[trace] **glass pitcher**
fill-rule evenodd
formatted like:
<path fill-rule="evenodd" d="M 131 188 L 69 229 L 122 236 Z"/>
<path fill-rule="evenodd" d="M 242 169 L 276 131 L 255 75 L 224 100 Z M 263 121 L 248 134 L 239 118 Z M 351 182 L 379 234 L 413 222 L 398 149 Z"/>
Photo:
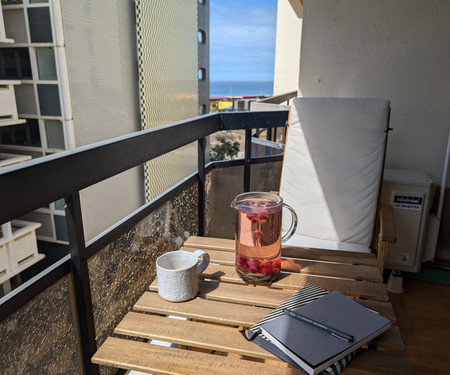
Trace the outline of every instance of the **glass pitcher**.
<path fill-rule="evenodd" d="M 238 195 L 231 203 L 231 207 L 235 209 L 235 223 L 236 257 L 235 264 L 237 273 L 246 282 L 254 284 L 266 284 L 278 278 L 280 273 L 281 265 L 281 244 L 290 238 L 296 230 L 297 224 L 297 215 L 291 207 L 284 203 L 280 196 L 264 192 L 250 192 Z M 291 225 L 287 233 L 282 237 L 282 207 L 289 209 L 292 215 Z"/>

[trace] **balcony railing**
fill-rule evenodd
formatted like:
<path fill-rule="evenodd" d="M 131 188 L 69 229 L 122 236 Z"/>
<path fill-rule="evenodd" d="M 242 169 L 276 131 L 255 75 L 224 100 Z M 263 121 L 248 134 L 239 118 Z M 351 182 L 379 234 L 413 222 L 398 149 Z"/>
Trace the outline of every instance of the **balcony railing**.
<path fill-rule="evenodd" d="M 31 160 L 16 166 L 3 167 L 0 173 L 0 196 L 2 200 L 0 214 L 0 223 L 7 222 L 64 197 L 66 204 L 66 218 L 69 237 L 70 255 L 66 256 L 38 275 L 0 299 L 0 321 L 4 320 L 14 312 L 66 275 L 72 273 L 76 308 L 75 314 L 78 325 L 84 370 L 85 374 L 98 374 L 98 368 L 90 364 L 90 359 L 96 349 L 96 341 L 89 276 L 88 259 L 116 239 L 128 231 L 163 204 L 194 184 L 198 183 L 198 234 L 203 235 L 205 216 L 205 177 L 212 168 L 240 165 L 244 165 L 244 180 L 242 190 L 247 192 L 250 187 L 251 164 L 280 161 L 282 156 L 273 156 L 252 158 L 251 151 L 252 129 L 282 127 L 286 126 L 288 111 L 273 111 L 269 112 L 240 112 L 211 114 L 175 123 L 152 130 L 143 131 L 42 158 Z M 192 142 L 198 142 L 198 170 L 163 194 L 144 205 L 89 242 L 85 241 L 80 195 L 81 190 Z M 206 137 L 217 131 L 245 129 L 245 159 L 206 163 Z"/>

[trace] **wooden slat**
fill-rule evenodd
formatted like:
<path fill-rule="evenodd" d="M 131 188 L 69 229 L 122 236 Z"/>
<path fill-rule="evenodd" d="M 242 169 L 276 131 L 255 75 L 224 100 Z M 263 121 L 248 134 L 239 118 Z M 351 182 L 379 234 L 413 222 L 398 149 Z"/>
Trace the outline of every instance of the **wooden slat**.
<path fill-rule="evenodd" d="M 243 339 L 235 326 L 249 327 L 268 314 L 271 308 L 277 307 L 308 282 L 327 290 L 337 290 L 394 321 L 395 316 L 386 291 L 375 268 L 377 263 L 374 254 L 367 254 L 293 247 L 283 247 L 283 256 L 303 259 L 290 264 L 283 263 L 284 269 L 289 269 L 292 273 L 283 272 L 280 278 L 269 287 L 257 287 L 245 284 L 239 277 L 234 268 L 234 240 L 191 236 L 185 243 L 186 251 L 200 248 L 209 250 L 212 262 L 201 276 L 199 298 L 179 304 L 167 302 L 158 296 L 156 279 L 150 286 L 151 292 L 146 292 L 134 306 L 135 310 L 183 317 L 198 320 L 194 321 L 180 320 L 135 312 L 128 313 L 115 330 L 116 334 L 167 341 L 196 348 L 189 351 L 181 349 L 162 347 L 129 340 L 108 338 L 93 357 L 93 363 L 157 374 L 229 374 L 234 373 L 283 374 L 302 374 L 298 370 L 288 367 L 270 353 Z M 396 352 L 404 349 L 404 344 L 398 327 L 394 326 L 371 342 L 368 349 L 361 349 L 343 374 L 383 374 L 412 373 L 412 368 L 406 354 Z M 342 264 L 325 265 L 315 260 L 338 262 Z M 213 355 L 203 352 L 213 349 L 224 355 Z M 256 361 L 238 359 L 239 355 L 250 358 L 260 358 Z M 350 278 L 368 280 L 372 281 L 355 281 Z M 318 275 L 333 275 L 333 278 Z M 383 351 L 375 351 L 375 347 Z"/>
<path fill-rule="evenodd" d="M 243 284 L 240 285 L 227 283 L 221 283 L 213 281 L 200 281 L 200 286 L 198 296 L 212 300 L 264 307 L 276 308 L 276 307 L 288 299 L 296 291 L 292 290 L 282 290 L 266 288 L 254 287 Z M 154 280 L 150 286 L 150 290 L 157 292 L 157 280 Z"/>
<path fill-rule="evenodd" d="M 216 301 L 203 299 L 193 299 L 182 304 L 178 304 L 165 301 L 156 293 L 150 292 L 146 292 L 137 302 L 133 308 L 138 311 L 157 313 L 165 315 L 173 315 L 203 321 L 232 326 L 241 326 L 247 328 L 251 327 L 267 315 L 272 309 Z M 390 330 L 384 333 L 371 343 L 375 346 L 389 350 L 395 350 L 399 351 L 404 350 L 404 344 L 399 330 L 397 326 L 393 326 Z"/>
<path fill-rule="evenodd" d="M 158 316 L 129 312 L 115 329 L 115 333 L 130 336 L 148 339 L 155 339 L 187 346 L 220 351 L 258 358 L 272 359 L 276 359 L 275 356 L 258 346 L 244 339 L 236 327 L 205 323 L 173 319 Z M 393 327 L 389 331 L 385 332 L 370 344 L 384 350 L 392 350 L 399 351 L 404 350 L 404 344 L 399 331 L 397 327 Z"/>
<path fill-rule="evenodd" d="M 351 264 L 358 264 L 376 267 L 377 265 L 377 260 L 375 254 L 367 253 L 360 253 L 354 252 L 304 248 L 284 245 L 282 248 L 282 255 L 285 257 L 316 260 L 333 262 Z M 185 242 L 184 245 L 186 247 L 203 249 L 220 250 L 234 252 L 235 250 L 235 240 L 207 237 L 190 236 Z"/>
<path fill-rule="evenodd" d="M 356 299 L 356 301 L 362 305 L 380 313 L 383 316 L 391 320 L 391 321 L 394 325 L 396 323 L 396 319 L 394 311 L 391 303 L 386 301 L 377 301 L 361 299 Z"/>
<path fill-rule="evenodd" d="M 378 283 L 358 281 L 330 278 L 307 275 L 299 274 L 290 274 L 282 273 L 279 279 L 271 284 L 271 288 L 293 289 L 298 290 L 308 283 L 309 283 L 330 291 L 336 290 L 348 296 L 359 298 L 364 298 L 383 301 L 388 301 L 389 299 L 385 285 L 382 283 Z M 220 280 L 222 282 L 245 284 L 238 275 L 234 267 L 214 264 L 210 264 L 200 277 L 206 279 Z"/>
<path fill-rule="evenodd" d="M 154 292 L 145 292 L 133 307 L 138 311 L 157 313 L 167 315 L 175 315 L 200 320 L 232 325 L 239 325 L 245 327 L 250 327 L 266 315 L 271 311 L 266 308 L 214 300 L 208 300 L 200 298 L 187 301 L 182 304 L 174 303 L 166 301 Z M 362 300 L 354 299 L 362 305 L 370 308 L 395 323 L 395 316 L 393 312 L 392 305 L 388 302 Z M 207 292 L 203 290 L 199 292 L 208 298 Z M 224 299 L 228 299 L 224 293 L 227 291 L 223 291 L 222 295 Z M 201 282 L 200 289 L 207 289 L 202 287 L 205 282 Z M 268 308 L 274 308 L 278 305 L 274 304 Z M 240 286 L 230 284 L 231 288 Z M 248 303 L 250 295 L 246 297 Z M 251 305 L 254 301 L 249 301 Z M 292 290 L 291 294 L 295 293 Z"/>
<path fill-rule="evenodd" d="M 195 299 L 187 301 L 182 304 L 169 302 L 160 297 L 157 293 L 151 292 L 147 292 L 134 304 L 134 310 L 168 315 L 172 315 L 234 326 L 250 327 L 263 318 L 272 310 L 267 308 L 236 304 L 204 299 Z"/>
<path fill-rule="evenodd" d="M 258 358 L 271 359 L 277 359 L 274 355 L 257 345 L 244 339 L 237 328 L 192 321 L 173 319 L 154 315 L 129 312 L 115 329 L 115 333 L 139 338 L 152 339 L 193 347 L 220 351 Z"/>
<path fill-rule="evenodd" d="M 283 258 L 281 266 L 283 271 L 322 276 L 326 276 L 349 279 L 362 280 L 374 282 L 383 282 L 383 278 L 378 268 L 370 266 L 360 265 L 340 264 L 316 261 L 308 260 L 295 260 L 297 259 Z M 212 250 L 208 249 L 207 251 L 211 258 L 211 262 L 224 265 L 234 266 L 235 262 L 235 254 L 229 251 L 217 250 Z M 196 248 L 182 247 L 181 250 L 195 252 Z"/>
<path fill-rule="evenodd" d="M 209 237 L 190 236 L 185 242 L 183 246 L 193 248 L 205 249 L 220 250 L 228 251 L 233 252 L 235 251 L 235 240 L 219 238 Z"/>
<path fill-rule="evenodd" d="M 285 301 L 297 291 L 295 290 L 281 290 L 269 288 L 257 287 L 249 286 L 245 284 L 241 284 L 221 283 L 213 281 L 205 281 L 201 280 L 198 296 L 202 298 L 218 301 L 247 305 L 275 308 Z M 359 303 L 376 311 L 385 317 L 395 322 L 395 315 L 393 311 L 392 306 L 389 302 L 357 299 Z M 157 280 L 154 280 L 149 289 L 154 292 L 157 292 Z M 249 289 L 241 289 L 243 288 L 251 288 Z"/>
<path fill-rule="evenodd" d="M 391 326 L 391 328 L 373 340 L 372 340 L 370 344 L 381 349 L 391 351 L 405 351 L 405 346 L 400 330 L 398 326 Z"/>
<path fill-rule="evenodd" d="M 174 348 L 162 347 L 141 342 L 109 337 L 92 357 L 92 362 L 96 364 L 119 368 L 144 372 L 157 375 L 191 374 L 200 375 L 211 375 L 247 374 L 270 375 L 276 374 L 285 375 L 299 375 L 304 374 L 296 369 L 273 365 L 235 358 L 208 354 L 195 351 L 182 350 Z M 412 374 L 412 367 L 408 357 L 404 354 L 366 350 L 360 350 L 343 374 L 365 375 L 369 374 L 376 375 Z"/>
<path fill-rule="evenodd" d="M 316 261 L 308 260 L 296 260 L 283 258 L 282 265 L 282 271 L 294 272 L 313 275 L 334 277 L 348 279 L 361 280 L 382 283 L 383 279 L 379 269 L 371 266 L 361 265 L 340 264 Z"/>
<path fill-rule="evenodd" d="M 391 374 L 412 375 L 413 371 L 411 363 L 407 355 L 403 353 L 382 352 L 373 350 L 360 350 L 356 356 L 351 362 L 349 367 L 342 372 L 343 375 L 363 374 L 364 375 L 378 375 Z"/>
<path fill-rule="evenodd" d="M 110 337 L 102 345 L 92 358 L 92 363 L 130 370 L 140 371 L 157 375 L 191 374 L 200 375 L 209 375 L 250 374 L 271 375 L 275 374 L 286 375 L 301 375 L 302 373 L 298 370 L 290 368 L 243 360 L 236 358 L 225 357 L 192 351 L 157 346 L 140 342 Z"/>
<path fill-rule="evenodd" d="M 210 256 L 210 260 L 212 263 L 216 263 L 226 265 L 234 265 L 235 263 L 235 253 L 229 251 L 219 250 L 205 249 L 208 253 Z M 193 252 L 197 249 L 196 248 L 183 246 L 179 249 L 181 250 Z"/>
<path fill-rule="evenodd" d="M 325 261 L 358 265 L 365 265 L 374 267 L 377 266 L 377 260 L 375 254 L 369 253 L 362 253 L 346 251 L 329 250 L 297 247 L 289 246 L 282 246 L 282 256 L 303 259 L 308 259 L 321 261 Z"/>

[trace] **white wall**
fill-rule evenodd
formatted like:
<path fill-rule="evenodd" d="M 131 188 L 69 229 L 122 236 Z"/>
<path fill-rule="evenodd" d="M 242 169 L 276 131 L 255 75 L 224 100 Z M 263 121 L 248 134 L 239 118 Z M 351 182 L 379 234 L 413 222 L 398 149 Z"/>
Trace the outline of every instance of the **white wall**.
<path fill-rule="evenodd" d="M 274 96 L 298 90 L 299 67 L 300 55 L 300 47 L 302 24 L 301 12 L 302 8 L 299 0 L 278 0 L 277 13 L 276 47 L 275 56 L 274 81 L 273 94 Z"/>
<path fill-rule="evenodd" d="M 384 0 L 372 1 L 350 0 L 304 0 L 303 19 L 303 30 L 301 46 L 299 96 L 375 97 L 391 99 L 391 127 L 395 130 L 389 134 L 386 164 L 389 168 L 415 169 L 427 172 L 435 183 L 441 184 L 442 174 L 450 122 L 450 0 L 425 1 L 421 0 Z M 446 187 L 450 186 L 450 175 Z"/>

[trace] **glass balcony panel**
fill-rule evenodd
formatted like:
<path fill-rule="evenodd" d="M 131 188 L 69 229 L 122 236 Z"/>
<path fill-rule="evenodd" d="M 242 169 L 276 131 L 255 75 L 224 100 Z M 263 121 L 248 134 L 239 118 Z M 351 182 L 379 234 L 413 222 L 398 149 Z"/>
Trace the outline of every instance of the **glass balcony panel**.
<path fill-rule="evenodd" d="M 224 238 L 234 238 L 234 210 L 229 207 L 235 196 L 243 192 L 244 165 L 236 167 L 218 168 L 211 171 L 210 175 L 211 179 L 209 195 L 212 199 L 206 199 L 210 202 L 209 211 L 205 215 L 207 221 L 206 224 L 207 231 L 206 236 Z M 251 166 L 251 178 L 250 191 L 275 191 L 279 190 L 282 161 L 270 163 L 255 164 Z"/>
<path fill-rule="evenodd" d="M 36 230 L 36 234 L 38 237 L 44 237 L 53 238 L 54 236 L 52 223 L 51 216 L 49 213 L 38 212 L 34 211 L 27 214 L 22 217 L 21 216 L 21 220 L 25 220 L 35 222 L 41 223 L 41 227 Z"/>
<path fill-rule="evenodd" d="M 65 209 L 65 201 L 64 199 L 60 199 L 56 201 L 55 202 L 55 209 L 58 210 L 64 211 Z"/>
<path fill-rule="evenodd" d="M 39 78 L 41 80 L 57 80 L 57 75 L 55 61 L 54 50 L 51 48 L 36 48 L 36 57 L 38 66 Z"/>
<path fill-rule="evenodd" d="M 66 219 L 65 216 L 55 215 L 54 216 L 55 227 L 57 240 L 64 241 L 69 241 L 66 223 Z"/>
<path fill-rule="evenodd" d="M 65 149 L 64 134 L 61 122 L 56 120 L 45 120 L 45 124 L 47 139 L 47 143 L 49 148 L 61 149 Z"/>

